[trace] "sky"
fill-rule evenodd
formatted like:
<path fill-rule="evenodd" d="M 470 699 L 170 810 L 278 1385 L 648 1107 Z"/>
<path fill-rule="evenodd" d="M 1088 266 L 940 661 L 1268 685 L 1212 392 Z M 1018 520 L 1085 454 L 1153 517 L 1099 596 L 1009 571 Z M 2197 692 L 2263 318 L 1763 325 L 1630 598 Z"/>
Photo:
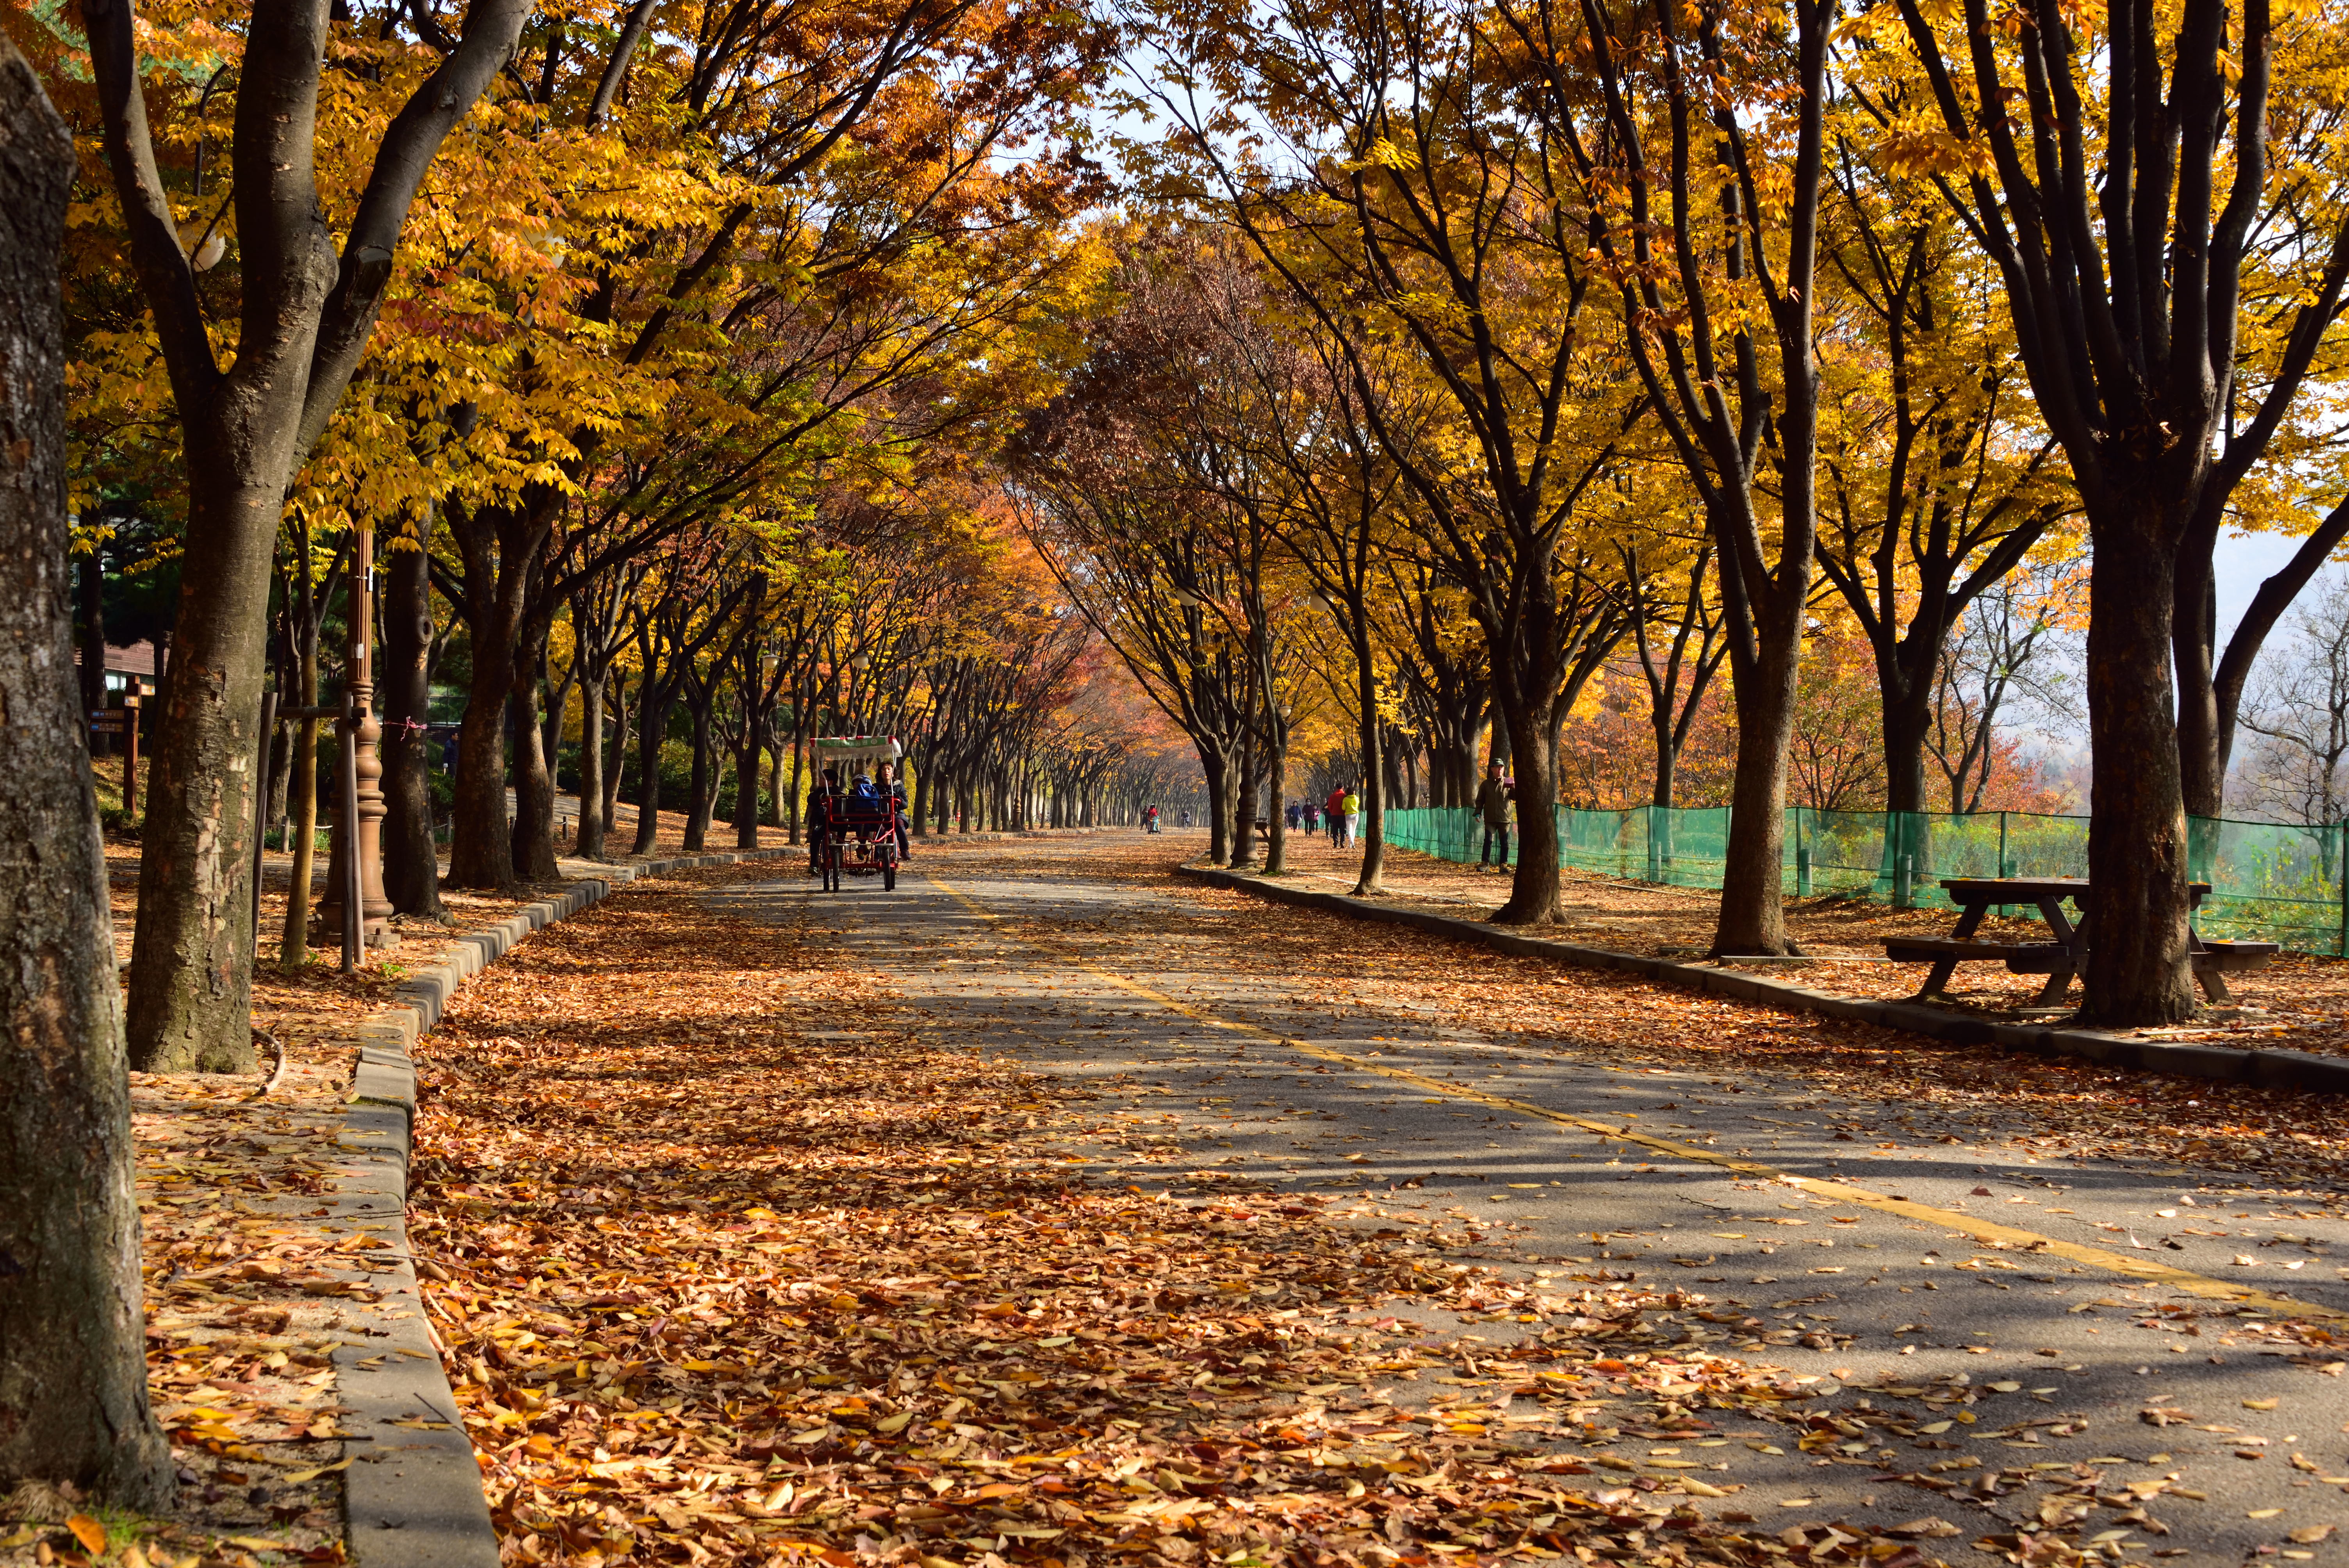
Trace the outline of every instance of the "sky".
<path fill-rule="evenodd" d="M 2296 538 L 2273 533 L 2221 537 L 2213 554 L 2217 593 L 2218 648 L 2222 652 L 2261 583 L 2288 562 L 2301 542 Z M 2062 771 L 2074 774 L 2072 784 L 2085 799 L 2087 737 L 2084 719 L 2074 726 L 2039 730 L 2049 755 Z M 2289 611 L 2269 636 L 2253 676 L 2279 654 L 2291 640 L 2293 611 Z M 2303 590 L 2294 606 L 2315 600 L 2327 582 L 2349 573 L 2349 568 L 2336 559 Z M 2075 679 L 2078 677 L 2076 645 L 2072 651 Z"/>

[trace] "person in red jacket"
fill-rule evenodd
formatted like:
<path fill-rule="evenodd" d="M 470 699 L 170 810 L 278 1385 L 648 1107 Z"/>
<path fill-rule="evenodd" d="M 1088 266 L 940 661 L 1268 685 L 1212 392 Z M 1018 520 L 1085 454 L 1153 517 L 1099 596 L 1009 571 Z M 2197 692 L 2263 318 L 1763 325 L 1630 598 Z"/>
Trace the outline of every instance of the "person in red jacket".
<path fill-rule="evenodd" d="M 1323 812 L 1330 838 L 1333 844 L 1340 843 L 1343 830 L 1343 803 L 1347 791 L 1346 786 L 1342 782 L 1332 789 L 1323 805 Z"/>

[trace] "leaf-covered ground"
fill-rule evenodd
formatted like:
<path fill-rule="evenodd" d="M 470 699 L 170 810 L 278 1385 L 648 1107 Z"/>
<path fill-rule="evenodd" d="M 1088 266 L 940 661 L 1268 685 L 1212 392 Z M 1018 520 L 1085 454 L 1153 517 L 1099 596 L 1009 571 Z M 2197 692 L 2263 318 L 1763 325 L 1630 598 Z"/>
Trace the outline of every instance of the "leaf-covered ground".
<path fill-rule="evenodd" d="M 2162 1158 L 2283 1198 L 2329 1203 L 2349 1186 L 2349 1119 L 2337 1097 L 2282 1093 L 2240 1085 L 2122 1071 L 2082 1060 L 1944 1047 L 1880 1026 L 1728 1000 L 1630 976 L 1510 956 L 1406 930 L 1303 912 L 1174 878 L 1172 863 L 1203 841 L 1196 836 L 1110 841 L 1089 857 L 1092 874 L 1174 892 L 1218 913 L 1229 940 L 1283 974 L 1330 974 L 1325 956 L 1335 940 L 1348 957 L 1320 994 L 1327 1001 L 1434 1008 L 1492 1030 L 1534 1040 L 1565 1036 L 1620 1050 L 1623 1060 L 1735 1072 L 1741 1068 L 1808 1077 L 1834 1098 L 1881 1103 L 1896 1119 L 1902 1106 L 1930 1106 L 1978 1120 L 1987 1146 L 2048 1158 Z M 1682 896 L 1679 890 L 1573 883 L 1572 900 L 1651 901 Z M 2349 964 L 2305 958 L 2301 962 L 2349 998 Z M 1806 972 L 1804 985 L 1858 990 L 1841 977 Z M 1460 877 L 1477 873 L 1423 857 L 1398 857 Z M 1710 932 L 1710 913 L 1678 915 L 1690 932 Z M 1599 942 L 1579 929 L 1569 939 L 1647 952 L 1643 942 Z M 1920 915 L 1868 910 L 1867 919 L 1916 921 Z M 2332 1007 L 2322 992 L 2309 1006 Z M 1408 862 L 1398 882 L 1419 874 Z"/>
<path fill-rule="evenodd" d="M 2287 952 L 2264 969 L 2228 976 L 2233 1005 L 2208 1009 L 2191 1026 L 2138 1032 L 2141 1037 L 2349 1055 L 2349 962 Z M 1914 995 L 1927 974 L 1922 965 L 1882 964 L 1887 935 L 1948 936 L 1957 917 L 1949 910 L 1901 911 L 1845 896 L 1788 900 L 1787 927 L 1816 964 L 1768 965 L 1765 972 L 1816 988 L 1864 996 L 1903 998 Z M 1568 870 L 1561 877 L 1567 923 L 1553 934 L 1576 944 L 1686 961 L 1701 960 L 1710 949 L 1720 902 L 1714 891 L 1666 886 Z M 1390 847 L 1382 879 L 1388 896 L 1461 918 L 1482 919 L 1501 905 L 1512 886 L 1509 876 Z M 1945 994 L 1957 1008 L 2011 1021 L 2034 1002 L 2045 976 L 2011 975 L 1997 962 L 1961 965 Z M 1323 891 L 1347 892 L 1359 874 L 1360 850 L 1337 850 L 1323 837 L 1299 833 L 1287 839 L 1287 861 L 1291 874 Z M 2044 923 L 1992 916 L 1978 931 L 1982 938 L 2036 942 L 2048 938 Z M 1164 860 L 1203 850 L 1205 835 L 1161 834 Z M 2075 1006 L 2081 994 L 2075 982 L 2069 997 Z"/>
<path fill-rule="evenodd" d="M 401 920 L 399 947 L 350 977 L 337 973 L 331 934 L 316 933 L 312 965 L 291 976 L 274 966 L 291 857 L 265 855 L 261 964 L 254 984 L 257 1074 L 131 1074 L 133 1131 L 141 1208 L 150 1402 L 171 1440 L 181 1487 L 174 1509 L 164 1518 L 134 1518 L 40 1486 L 0 1500 L 0 1564 L 101 1560 L 127 1563 L 338 1563 L 346 1557 L 339 1474 L 351 1459 L 340 1433 L 331 1350 L 367 1338 L 367 1275 L 386 1256 L 382 1227 L 336 1223 L 326 1211 L 344 1157 L 343 1110 L 357 1052 L 343 1031 L 388 1006 L 407 969 L 439 955 L 450 935 L 504 918 L 531 895 L 444 892 L 448 928 Z M 136 837 L 111 833 L 107 854 L 118 959 L 130 956 L 140 866 Z M 663 814 L 660 852 L 674 852 L 682 838 L 683 815 Z M 119 788 L 119 758 L 99 758 L 100 787 Z M 622 832 L 633 830 L 633 808 L 622 807 Z"/>
<path fill-rule="evenodd" d="M 1723 1423 L 1774 1418 L 1800 1391 L 1773 1368 L 1705 1352 L 1677 1320 L 1702 1304 L 1592 1276 L 1544 1295 L 1335 1220 L 1324 1202 L 1247 1195 L 1198 1201 L 1089 1181 L 1058 1140 L 1090 1119 L 1080 1097 L 988 1051 L 985 1034 L 923 1025 L 878 978 L 812 933 L 734 919 L 686 894 L 647 893 L 600 908 L 538 937 L 467 992 L 421 1051 L 426 1082 L 412 1222 L 429 1302 L 511 1563 L 823 1563 L 1081 1568 L 1105 1563 L 1326 1567 L 1527 1560 L 1912 1563 L 1954 1527 L 1925 1516 L 1897 1533 L 1698 1518 L 1691 1499 L 1722 1497 L 1700 1459 L 1577 1457 L 1559 1446 L 1568 1434 L 1628 1432 L 1702 1451 L 1728 1443 Z M 1383 1310 L 1402 1300 L 1547 1325 L 1513 1349 L 1433 1335 Z M 1425 1368 L 1457 1394 L 1398 1396 Z"/>

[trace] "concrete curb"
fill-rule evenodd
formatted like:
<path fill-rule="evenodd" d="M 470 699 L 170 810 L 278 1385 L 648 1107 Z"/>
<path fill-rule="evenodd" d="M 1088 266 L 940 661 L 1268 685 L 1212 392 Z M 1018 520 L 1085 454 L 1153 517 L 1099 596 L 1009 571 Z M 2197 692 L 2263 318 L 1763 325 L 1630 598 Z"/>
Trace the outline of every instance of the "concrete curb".
<path fill-rule="evenodd" d="M 912 841 L 915 844 L 994 841 L 1020 839 L 1081 836 L 1108 832 L 1125 832 L 1141 833 L 1144 830 L 1137 827 L 1054 828 L 963 833 L 959 832 L 936 832 L 914 837 Z"/>
<path fill-rule="evenodd" d="M 1178 865 L 1178 876 L 1288 903 L 1371 922 L 1397 924 L 1519 955 L 1548 958 L 1582 967 L 1625 972 L 1764 1005 L 1881 1025 L 1959 1047 L 1990 1047 L 2045 1056 L 2075 1056 L 2113 1067 L 2309 1093 L 2349 1094 L 2349 1059 L 2277 1049 L 2242 1049 L 2220 1045 L 2144 1040 L 2095 1030 L 2006 1024 L 1951 1013 L 1913 1003 L 1851 997 L 1752 975 L 1534 937 L 1482 923 L 1303 888 L 1212 868 Z"/>
<path fill-rule="evenodd" d="M 349 1312 L 367 1343 L 338 1346 L 335 1357 L 345 1431 L 360 1439 L 345 1449 L 355 1460 L 345 1473 L 350 1552 L 359 1568 L 498 1568 L 500 1552 L 471 1443 L 464 1430 L 419 1293 L 404 1224 L 417 1099 L 412 1050 L 417 1039 L 437 1024 L 458 988 L 533 932 L 588 908 L 634 880 L 667 872 L 804 852 L 788 848 L 683 856 L 614 866 L 499 923 L 460 936 L 452 960 L 421 966 L 395 990 L 405 1004 L 371 1016 L 351 1031 L 360 1050 L 346 1116 L 345 1144 L 356 1150 L 332 1204 L 333 1219 L 382 1232 L 383 1248 L 398 1259 L 365 1281 L 381 1299 Z"/>

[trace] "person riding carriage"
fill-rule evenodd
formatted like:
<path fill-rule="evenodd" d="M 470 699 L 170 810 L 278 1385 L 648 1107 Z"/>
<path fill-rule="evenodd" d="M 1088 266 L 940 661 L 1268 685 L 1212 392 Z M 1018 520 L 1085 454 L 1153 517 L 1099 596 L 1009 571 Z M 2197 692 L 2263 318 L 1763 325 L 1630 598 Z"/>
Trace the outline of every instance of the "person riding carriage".
<path fill-rule="evenodd" d="M 897 865 L 909 855 L 903 787 L 896 778 L 896 764 L 904 751 L 892 737 L 845 737 L 819 739 L 816 746 L 823 764 L 819 783 L 811 792 L 807 810 L 812 873 L 823 877 L 827 891 L 839 891 L 842 873 L 881 873 L 885 890 L 895 890 Z M 851 783 L 842 784 L 843 769 L 851 776 Z"/>

